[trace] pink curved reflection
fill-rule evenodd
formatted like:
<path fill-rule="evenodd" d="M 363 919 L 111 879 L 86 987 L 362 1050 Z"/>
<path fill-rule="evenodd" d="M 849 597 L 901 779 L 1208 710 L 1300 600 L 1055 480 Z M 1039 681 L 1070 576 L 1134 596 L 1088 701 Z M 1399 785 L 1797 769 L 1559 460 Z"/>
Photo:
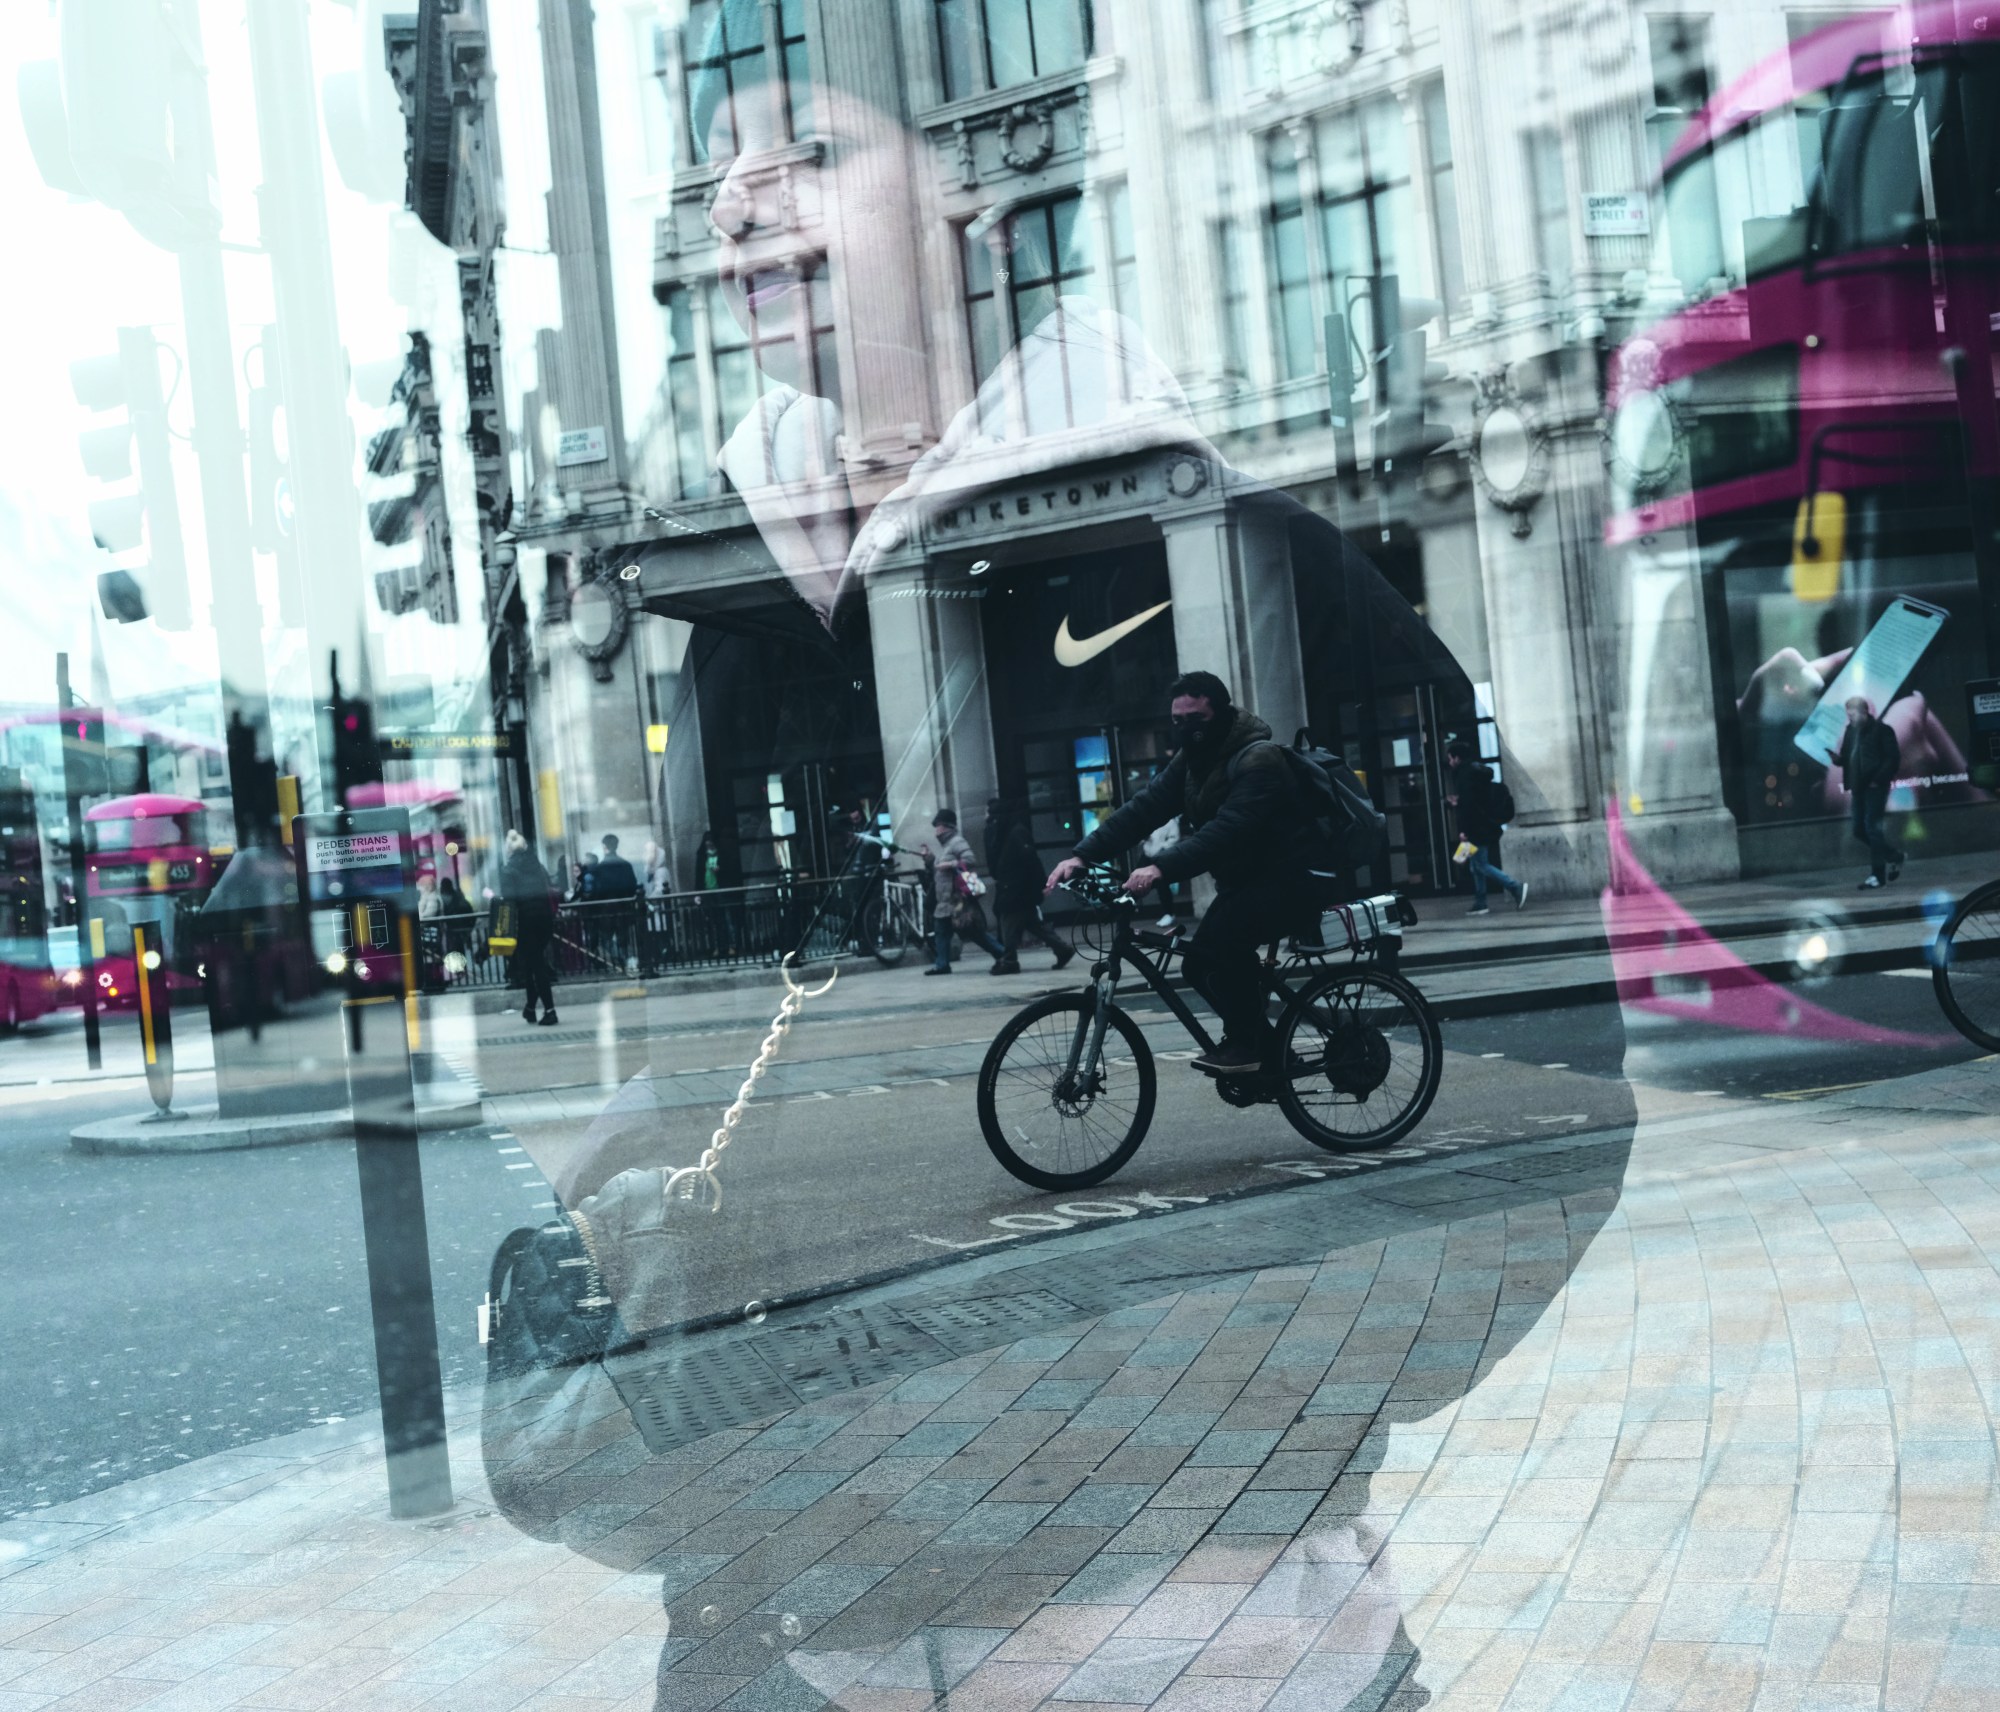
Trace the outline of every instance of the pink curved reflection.
<path fill-rule="evenodd" d="M 1933 1048 L 1953 1043 L 1955 1036 L 1916 1034 L 1862 1022 L 1818 1005 L 1762 974 L 1714 937 L 1651 876 L 1632 851 L 1615 799 L 1606 805 L 1611 878 L 1601 900 L 1620 1002 L 1651 1012 L 1754 1033 L 1828 1041 Z"/>

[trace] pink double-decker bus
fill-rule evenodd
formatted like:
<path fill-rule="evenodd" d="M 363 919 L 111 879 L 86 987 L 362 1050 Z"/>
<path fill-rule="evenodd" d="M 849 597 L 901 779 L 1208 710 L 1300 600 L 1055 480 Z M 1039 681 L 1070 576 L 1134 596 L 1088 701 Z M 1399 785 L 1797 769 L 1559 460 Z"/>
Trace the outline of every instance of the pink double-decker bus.
<path fill-rule="evenodd" d="M 1645 816 L 1681 813 L 1735 844 L 1744 874 L 1859 867 L 1841 771 L 1829 763 L 1840 703 L 1860 683 L 1900 736 L 1903 766 L 1890 804 L 1911 857 L 1992 847 L 1994 770 L 1968 749 L 1971 692 L 2000 673 L 2000 428 L 1993 358 L 2000 299 L 2000 0 L 1923 0 L 1810 27 L 1703 103 L 1659 152 L 1644 316 L 1610 358 L 1605 384 L 1610 492 L 1604 531 L 1628 611 L 1618 790 L 1609 808 L 1614 891 L 1609 909 L 1622 998 L 1653 1013 L 1760 1033 L 1856 1042 L 1897 1037 L 1760 978 L 1669 893 L 1672 840 L 1645 842 Z M 1800 959 L 1839 960 L 1811 910 Z M 1711 808 L 1718 766 L 1727 817 Z"/>
<path fill-rule="evenodd" d="M 1994 347 L 2000 304 L 2000 0 L 1922 0 L 1914 6 L 1845 18 L 1801 36 L 1711 98 L 1665 149 L 1653 201 L 1652 316 L 1613 353 L 1606 382 L 1611 498 L 1605 534 L 1636 590 L 1634 625 L 1670 618 L 1684 586 L 1713 684 L 1709 720 L 1746 871 L 1796 870 L 1840 861 L 1845 791 L 1804 725 L 1857 648 L 1903 739 L 1905 777 L 1891 807 L 1947 810 L 1987 798 L 1967 751 L 1967 685 L 2000 673 L 2000 413 L 1996 413 Z M 1630 681 L 1635 732 L 1653 732 L 1625 761 L 1625 804 L 1672 800 L 1674 738 L 1697 720 L 1673 683 Z M 1989 832 L 1949 813 L 1925 816 L 1919 831 L 1934 851 L 1991 841 Z M 1666 655 L 1634 647 L 1634 673 L 1661 673 Z"/>

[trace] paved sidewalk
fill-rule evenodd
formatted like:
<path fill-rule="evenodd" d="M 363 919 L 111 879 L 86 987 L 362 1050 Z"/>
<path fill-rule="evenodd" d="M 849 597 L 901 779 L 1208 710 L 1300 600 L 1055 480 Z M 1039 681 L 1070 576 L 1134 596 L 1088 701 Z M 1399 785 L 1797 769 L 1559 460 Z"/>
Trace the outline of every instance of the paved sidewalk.
<path fill-rule="evenodd" d="M 1336 1712 L 1340 1709 L 1991 1708 L 2000 1674 L 2000 1288 L 2000 1146 L 1990 1124 L 2000 1073 L 1985 1062 L 1755 1115 L 1731 1104 L 1641 1123 L 1639 1134 L 1417 1155 L 1261 1197 L 1068 1235 L 651 1352 L 454 1401 L 459 1512 L 431 1526 L 385 1520 L 378 1452 L 356 1423 L 275 1442 L 15 1522 L 1 1532 L 0 1712 L 37 1707 L 781 1708 Z M 830 1350 L 859 1324 L 884 1334 L 874 1382 L 848 1390 Z M 746 1420 L 713 1432 L 687 1411 L 732 1408 L 718 1377 L 734 1374 Z"/>

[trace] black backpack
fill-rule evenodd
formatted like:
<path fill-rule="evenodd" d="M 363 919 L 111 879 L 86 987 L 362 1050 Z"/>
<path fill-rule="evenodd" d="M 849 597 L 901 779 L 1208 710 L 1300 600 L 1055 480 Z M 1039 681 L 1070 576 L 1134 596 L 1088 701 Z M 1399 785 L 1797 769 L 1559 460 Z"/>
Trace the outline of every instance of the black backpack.
<path fill-rule="evenodd" d="M 1286 760 L 1302 798 L 1308 830 L 1312 867 L 1328 871 L 1352 873 L 1376 861 L 1386 836 L 1386 817 L 1375 805 L 1362 782 L 1339 755 L 1313 744 L 1309 730 L 1301 727 L 1291 748 L 1272 742 Z M 1249 745 L 1230 760 L 1231 780 L 1239 763 L 1256 745 Z"/>
<path fill-rule="evenodd" d="M 1495 822 L 1504 827 L 1513 821 L 1516 815 L 1516 804 L 1511 792 L 1504 782 L 1495 778 L 1490 787 L 1488 806 Z"/>

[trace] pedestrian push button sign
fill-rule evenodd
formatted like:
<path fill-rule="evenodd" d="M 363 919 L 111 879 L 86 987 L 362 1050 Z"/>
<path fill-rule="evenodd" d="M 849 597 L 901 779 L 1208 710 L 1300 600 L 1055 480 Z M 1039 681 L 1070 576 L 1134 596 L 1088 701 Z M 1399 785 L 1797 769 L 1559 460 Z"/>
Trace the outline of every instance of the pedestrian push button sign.
<path fill-rule="evenodd" d="M 293 843 L 303 870 L 301 890 L 310 903 L 323 906 L 401 894 L 414 886 L 412 851 L 408 815 L 399 809 L 299 817 Z"/>

